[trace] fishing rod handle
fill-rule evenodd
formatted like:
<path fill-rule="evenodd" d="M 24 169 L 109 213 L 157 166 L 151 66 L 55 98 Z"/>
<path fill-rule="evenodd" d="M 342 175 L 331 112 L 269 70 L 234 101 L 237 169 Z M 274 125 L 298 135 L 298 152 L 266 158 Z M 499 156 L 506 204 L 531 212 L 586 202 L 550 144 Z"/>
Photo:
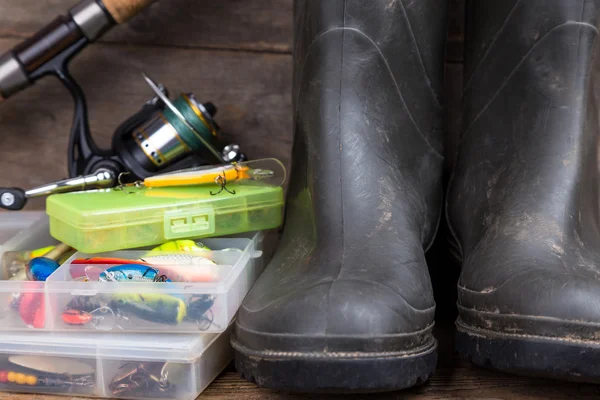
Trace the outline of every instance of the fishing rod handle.
<path fill-rule="evenodd" d="M 125 22 L 136 15 L 142 10 L 155 1 L 156 0 L 102 0 L 103 4 L 116 22 L 120 24 Z"/>

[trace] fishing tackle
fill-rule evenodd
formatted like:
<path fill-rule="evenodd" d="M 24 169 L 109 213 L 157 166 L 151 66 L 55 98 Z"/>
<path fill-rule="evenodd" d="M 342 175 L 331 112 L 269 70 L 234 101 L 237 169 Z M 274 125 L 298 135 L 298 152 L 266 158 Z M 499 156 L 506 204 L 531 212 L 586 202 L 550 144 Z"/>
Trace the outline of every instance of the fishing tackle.
<path fill-rule="evenodd" d="M 211 309 L 214 304 L 215 296 L 211 295 L 202 295 L 198 296 L 193 296 L 188 304 L 187 318 L 193 320 L 197 323 L 201 330 L 205 330 L 209 328 L 212 324 L 214 320 L 214 316 Z"/>
<path fill-rule="evenodd" d="M 218 272 L 216 269 L 217 264 L 213 261 L 207 258 L 199 256 L 193 256 L 185 254 L 175 254 L 173 255 L 167 255 L 144 257 L 141 260 L 151 265 L 159 266 L 161 272 L 168 276 L 173 282 L 212 282 L 218 279 Z"/>
<path fill-rule="evenodd" d="M 53 245 L 37 249 L 24 251 L 7 251 L 2 256 L 2 265 L 4 270 L 8 275 L 9 279 L 16 280 L 27 280 L 27 276 L 22 274 L 24 274 L 28 264 L 32 259 L 45 256 L 49 253 L 52 257 L 57 256 L 60 265 L 74 253 L 73 249 L 66 247 L 58 247 Z M 57 251 L 61 254 L 56 255 L 55 251 Z"/>
<path fill-rule="evenodd" d="M 186 254 L 173 254 L 171 255 L 166 255 L 146 256 L 140 259 L 140 260 L 150 265 L 167 265 L 172 266 L 183 265 L 187 266 L 191 265 L 195 266 L 210 265 L 216 265 L 215 262 L 205 257 L 199 256 L 194 256 Z"/>
<path fill-rule="evenodd" d="M 168 252 L 198 252 L 211 251 L 211 249 L 199 242 L 194 242 L 193 240 L 181 239 L 167 242 L 163 244 L 152 249 L 149 253 L 149 255 L 155 252 L 165 253 Z"/>
<path fill-rule="evenodd" d="M 14 355 L 7 358 L 10 364 L 48 375 L 52 375 L 74 377 L 84 377 L 94 375 L 95 368 L 86 363 L 70 358 L 66 358 L 50 356 L 24 355 Z"/>
<path fill-rule="evenodd" d="M 192 93 L 181 93 L 177 99 L 171 101 L 165 88 L 144 75 L 146 81 L 154 93 L 154 97 L 146 103 L 140 111 L 118 127 L 113 136 L 112 147 L 110 151 L 99 149 L 91 138 L 87 117 L 87 112 L 83 93 L 71 77 L 67 76 L 69 88 L 76 88 L 74 95 L 76 103 L 76 117 L 72 128 L 68 154 L 69 178 L 27 190 L 19 188 L 0 188 L 0 207 L 9 210 L 21 210 L 26 204 L 28 199 L 47 195 L 95 189 L 110 188 L 121 186 L 121 177 L 130 175 L 134 180 L 144 179 L 161 172 L 177 170 L 211 164 L 224 164 L 242 161 L 247 159 L 236 144 L 224 144 L 219 138 L 220 128 L 213 119 L 217 109 L 211 102 L 203 104 L 197 101 Z"/>
<path fill-rule="evenodd" d="M 44 281 L 54 272 L 59 268 L 59 264 L 55 261 L 46 257 L 38 257 L 31 260 L 26 268 L 27 278 L 31 281 Z"/>
<path fill-rule="evenodd" d="M 174 385 L 169 382 L 169 374 L 167 368 L 168 363 L 127 363 L 120 367 L 118 373 L 114 376 L 109 385 L 109 390 L 111 390 L 113 396 L 123 395 L 125 393 L 131 393 L 143 390 L 164 392 L 172 389 Z"/>
<path fill-rule="evenodd" d="M 148 321 L 173 325 L 181 323 L 187 315 L 187 307 L 182 299 L 171 295 L 158 293 L 147 293 L 143 294 L 131 293 L 119 293 L 113 295 L 110 303 L 110 307 L 120 313 L 132 313 L 138 317 Z"/>
<path fill-rule="evenodd" d="M 18 295 L 18 297 L 14 299 L 12 304 L 13 308 L 18 309 L 19 315 L 23 322 L 28 326 L 38 329 L 44 328 L 45 324 L 45 311 L 44 294 L 37 292 L 25 292 Z"/>
<path fill-rule="evenodd" d="M 92 314 L 84 311 L 71 309 L 68 309 L 62 313 L 61 316 L 64 322 L 69 325 L 81 326 L 85 325 L 93 320 Z"/>
<path fill-rule="evenodd" d="M 120 172 L 130 172 L 140 180 L 159 171 L 166 171 L 202 165 L 240 161 L 246 159 L 238 145 L 223 143 L 219 138 L 220 128 L 213 119 L 217 108 L 210 103 L 203 104 L 197 101 L 192 94 L 183 94 L 174 101 L 169 100 L 166 88 L 143 76 L 155 95 L 141 110 L 119 126 L 113 136 L 112 146 L 110 150 L 99 149 L 93 140 L 90 131 L 87 104 L 83 90 L 69 72 L 69 64 L 72 58 L 88 45 L 117 23 L 126 21 L 154 0 L 82 0 L 64 16 L 60 16 L 34 35 L 5 54 L 0 54 L 0 102 L 17 93 L 45 76 L 55 75 L 71 94 L 75 103 L 75 112 L 71 129 L 68 152 L 68 172 L 70 179 L 57 182 L 26 191 L 19 188 L 0 188 L 0 207 L 10 210 L 22 209 L 29 198 L 68 191 L 113 187 Z"/>
<path fill-rule="evenodd" d="M 134 265 L 160 269 L 161 276 L 165 276 L 169 277 L 165 282 L 211 282 L 216 280 L 218 276 L 217 270 L 208 267 L 216 266 L 216 263 L 204 257 L 179 254 L 173 256 L 167 255 L 146 257 L 138 260 L 134 260 L 115 258 L 106 258 L 100 257 L 85 259 L 79 259 L 71 261 L 71 274 L 73 278 L 85 275 L 89 281 L 93 281 L 100 280 L 100 275 L 104 272 L 99 268 L 95 270 L 94 266 L 116 265 Z M 86 266 L 82 271 L 81 267 Z"/>
<path fill-rule="evenodd" d="M 151 265 L 139 260 L 133 260 L 120 258 L 108 257 L 91 257 L 93 258 L 76 259 L 71 261 L 71 265 L 121 265 L 134 264 L 146 266 Z"/>
<path fill-rule="evenodd" d="M 88 376 L 75 378 L 74 379 L 67 376 L 59 377 L 39 377 L 35 375 L 22 373 L 8 370 L 0 370 L 0 383 L 7 384 L 12 384 L 22 386 L 26 386 L 51 388 L 55 388 L 75 386 L 93 386 L 94 384 L 93 378 Z"/>
<path fill-rule="evenodd" d="M 150 188 L 162 187 L 185 186 L 211 184 L 216 184 L 221 187 L 221 190 L 226 190 L 226 184 L 239 182 L 258 181 L 270 184 L 281 185 L 285 180 L 285 168 L 279 160 L 272 158 L 217 166 L 208 166 L 186 169 L 168 173 L 152 176 L 143 180 L 143 185 Z"/>
<path fill-rule="evenodd" d="M 166 275 L 160 275 L 158 270 L 143 264 L 128 264 L 112 267 L 107 269 L 99 275 L 99 281 L 110 282 L 125 282 L 129 281 L 140 282 L 170 282 Z"/>

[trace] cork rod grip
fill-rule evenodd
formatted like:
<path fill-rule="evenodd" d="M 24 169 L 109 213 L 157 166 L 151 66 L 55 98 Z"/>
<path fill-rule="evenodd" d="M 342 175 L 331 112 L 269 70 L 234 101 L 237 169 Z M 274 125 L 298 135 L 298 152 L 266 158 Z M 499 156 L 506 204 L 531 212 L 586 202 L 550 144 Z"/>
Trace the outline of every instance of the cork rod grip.
<path fill-rule="evenodd" d="M 125 22 L 139 13 L 143 9 L 155 1 L 156 0 L 103 0 L 104 5 L 116 22 L 120 24 Z"/>

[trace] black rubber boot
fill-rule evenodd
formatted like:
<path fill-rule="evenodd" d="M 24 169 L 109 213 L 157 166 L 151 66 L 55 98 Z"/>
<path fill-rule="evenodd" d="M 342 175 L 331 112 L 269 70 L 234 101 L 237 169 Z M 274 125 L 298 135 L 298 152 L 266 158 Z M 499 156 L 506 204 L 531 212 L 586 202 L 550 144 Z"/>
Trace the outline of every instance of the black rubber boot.
<path fill-rule="evenodd" d="M 448 217 L 462 256 L 463 268 L 459 284 L 458 350 L 478 364 L 516 373 L 600 382 L 600 229 L 598 183 L 599 109 L 598 17 L 600 1 L 582 0 L 513 0 L 509 1 L 473 1 L 468 5 L 467 28 L 464 130 L 454 177 L 449 190 Z"/>
<path fill-rule="evenodd" d="M 295 72 L 294 79 L 295 137 L 291 183 L 288 196 L 286 223 L 279 250 L 245 300 L 238 316 L 233 344 L 236 351 L 236 366 L 243 376 L 261 386 L 292 391 L 374 392 L 402 389 L 424 381 L 433 373 L 436 362 L 436 343 L 432 335 L 434 301 L 424 253 L 434 238 L 442 208 L 442 122 L 440 99 L 445 33 L 445 8 L 440 0 L 401 1 L 315 0 L 295 3 Z"/>

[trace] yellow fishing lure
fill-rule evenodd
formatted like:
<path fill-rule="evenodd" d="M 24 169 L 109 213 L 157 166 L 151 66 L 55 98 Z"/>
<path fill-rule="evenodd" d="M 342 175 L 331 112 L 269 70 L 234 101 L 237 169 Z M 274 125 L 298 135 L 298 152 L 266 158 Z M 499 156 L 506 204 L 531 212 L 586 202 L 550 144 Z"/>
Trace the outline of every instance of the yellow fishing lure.
<path fill-rule="evenodd" d="M 147 178 L 143 181 L 143 185 L 150 188 L 215 184 L 223 186 L 227 183 L 242 183 L 252 181 L 260 181 L 264 183 L 279 186 L 284 183 L 286 174 L 284 165 L 277 159 L 271 158 L 259 160 L 216 166 L 212 166 L 192 168 L 159 175 Z"/>

